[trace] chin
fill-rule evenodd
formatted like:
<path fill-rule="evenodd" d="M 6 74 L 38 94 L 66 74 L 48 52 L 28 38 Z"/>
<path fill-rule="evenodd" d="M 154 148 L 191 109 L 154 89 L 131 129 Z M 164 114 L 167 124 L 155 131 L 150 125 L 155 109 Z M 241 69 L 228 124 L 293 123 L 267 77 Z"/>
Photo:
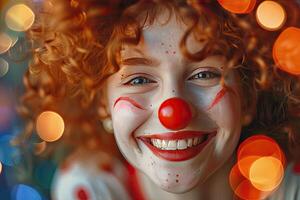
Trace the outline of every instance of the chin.
<path fill-rule="evenodd" d="M 165 190 L 167 192 L 177 194 L 181 194 L 186 193 L 190 191 L 194 188 L 195 188 L 197 184 L 193 184 L 195 185 L 186 186 L 188 185 L 179 185 L 174 187 L 170 186 L 162 186 L 161 189 Z"/>
<path fill-rule="evenodd" d="M 203 184 L 205 182 L 206 178 L 196 177 L 194 177 L 190 179 L 181 180 L 181 182 L 176 182 L 176 180 L 170 180 L 167 182 L 157 178 L 150 177 L 147 175 L 148 178 L 158 187 L 162 189 L 167 192 L 177 194 L 181 194 L 186 193 L 194 189 L 194 188 L 199 186 L 199 184 Z"/>

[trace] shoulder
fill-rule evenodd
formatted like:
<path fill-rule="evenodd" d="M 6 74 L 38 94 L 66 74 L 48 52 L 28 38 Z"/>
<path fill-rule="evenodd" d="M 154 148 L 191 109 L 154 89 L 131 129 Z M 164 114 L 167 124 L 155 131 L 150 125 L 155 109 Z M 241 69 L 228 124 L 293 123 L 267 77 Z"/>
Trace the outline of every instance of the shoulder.
<path fill-rule="evenodd" d="M 126 200 L 130 199 L 125 188 L 123 183 L 120 179 L 120 168 L 123 168 L 119 162 L 113 162 L 113 166 L 110 167 L 106 166 L 102 166 L 103 163 L 99 163 L 99 156 L 96 160 L 94 156 L 87 156 L 89 157 L 84 159 L 79 157 L 73 160 L 65 166 L 60 167 L 56 172 L 52 183 L 51 194 L 52 198 L 56 200 L 67 200 L 65 199 L 76 200 L 86 199 L 93 200 L 113 200 L 122 199 Z"/>

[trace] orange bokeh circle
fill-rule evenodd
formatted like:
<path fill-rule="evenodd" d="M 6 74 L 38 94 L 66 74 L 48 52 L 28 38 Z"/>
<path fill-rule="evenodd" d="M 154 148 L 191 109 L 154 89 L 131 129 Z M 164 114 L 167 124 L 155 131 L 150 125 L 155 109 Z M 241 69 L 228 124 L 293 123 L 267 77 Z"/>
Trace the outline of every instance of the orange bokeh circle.
<path fill-rule="evenodd" d="M 239 161 L 246 157 L 253 156 L 263 157 L 264 156 L 272 156 L 280 160 L 283 166 L 285 167 L 286 162 L 284 153 L 282 151 L 280 147 L 275 140 L 271 138 L 264 135 L 256 135 L 251 137 L 250 137 L 241 143 L 238 149 L 237 153 L 237 157 L 238 161 Z"/>
<path fill-rule="evenodd" d="M 272 193 L 268 191 L 262 191 L 254 187 L 251 182 L 242 175 L 237 164 L 232 169 L 229 176 L 229 182 L 231 187 L 233 191 L 236 196 L 237 197 L 241 199 L 254 199 L 258 200 L 260 199 L 264 199 L 269 195 Z"/>
<path fill-rule="evenodd" d="M 300 29 L 295 27 L 290 27 L 286 29 L 279 35 L 279 36 L 275 42 L 273 48 L 273 57 L 274 61 L 278 67 L 280 69 L 291 74 L 296 75 L 300 75 Z"/>
<path fill-rule="evenodd" d="M 237 0 L 239 1 L 231 0 L 218 0 L 219 3 L 224 9 L 233 13 L 240 14 L 250 13 L 254 8 L 256 3 L 256 0 Z"/>

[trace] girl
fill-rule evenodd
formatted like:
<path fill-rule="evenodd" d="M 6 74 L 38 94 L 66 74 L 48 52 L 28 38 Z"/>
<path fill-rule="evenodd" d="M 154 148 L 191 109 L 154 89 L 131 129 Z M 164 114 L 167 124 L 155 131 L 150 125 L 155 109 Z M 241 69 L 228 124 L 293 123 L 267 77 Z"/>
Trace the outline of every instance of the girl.
<path fill-rule="evenodd" d="M 52 110 L 62 114 L 66 124 L 65 134 L 59 145 L 64 147 L 68 144 L 77 149 L 57 173 L 53 185 L 53 199 L 129 199 L 130 191 L 133 199 L 236 199 L 228 181 L 229 173 L 235 162 L 236 151 L 240 141 L 256 133 L 263 133 L 277 139 L 285 152 L 290 163 L 298 159 L 297 148 L 299 116 L 299 77 L 278 70 L 273 62 L 271 48 L 279 33 L 271 33 L 261 29 L 251 15 L 237 15 L 224 10 L 217 1 L 186 1 L 182 0 L 152 1 L 78 1 L 71 1 L 46 1 L 47 12 L 40 16 L 40 21 L 31 31 L 31 38 L 40 44 L 33 54 L 33 59 L 25 79 L 27 91 L 24 101 L 28 119 L 35 120 L 38 114 L 45 110 Z M 289 17 L 284 26 L 299 26 L 298 13 L 299 5 L 292 1 L 279 1 L 288 11 Z M 116 151 L 112 152 L 112 140 L 102 132 L 113 132 L 120 151 L 132 167 L 128 166 L 130 178 L 125 176 L 126 171 L 119 162 L 114 159 L 118 157 Z M 286 181 L 293 186 L 282 185 L 283 190 L 271 198 L 295 199 L 297 194 L 296 184 Z M 285 190 L 292 187 L 296 188 L 292 192 Z M 103 123 L 103 128 L 98 121 L 99 117 Z"/>

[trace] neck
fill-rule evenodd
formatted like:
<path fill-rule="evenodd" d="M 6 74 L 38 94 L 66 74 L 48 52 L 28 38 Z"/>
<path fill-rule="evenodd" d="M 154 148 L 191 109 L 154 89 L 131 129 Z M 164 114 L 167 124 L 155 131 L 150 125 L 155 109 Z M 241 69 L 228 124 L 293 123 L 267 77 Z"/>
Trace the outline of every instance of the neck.
<path fill-rule="evenodd" d="M 167 192 L 160 188 L 151 181 L 147 176 L 142 173 L 138 171 L 137 176 L 140 183 L 140 187 L 145 197 L 145 200 L 158 200 L 156 199 L 173 200 L 185 199 L 194 200 L 201 200 L 220 199 L 220 194 L 224 200 L 232 200 L 233 196 L 232 191 L 229 184 L 229 174 L 231 169 L 234 164 L 234 160 L 232 156 L 218 171 L 217 171 L 203 184 L 198 185 L 188 192 L 180 194 L 176 194 Z"/>

